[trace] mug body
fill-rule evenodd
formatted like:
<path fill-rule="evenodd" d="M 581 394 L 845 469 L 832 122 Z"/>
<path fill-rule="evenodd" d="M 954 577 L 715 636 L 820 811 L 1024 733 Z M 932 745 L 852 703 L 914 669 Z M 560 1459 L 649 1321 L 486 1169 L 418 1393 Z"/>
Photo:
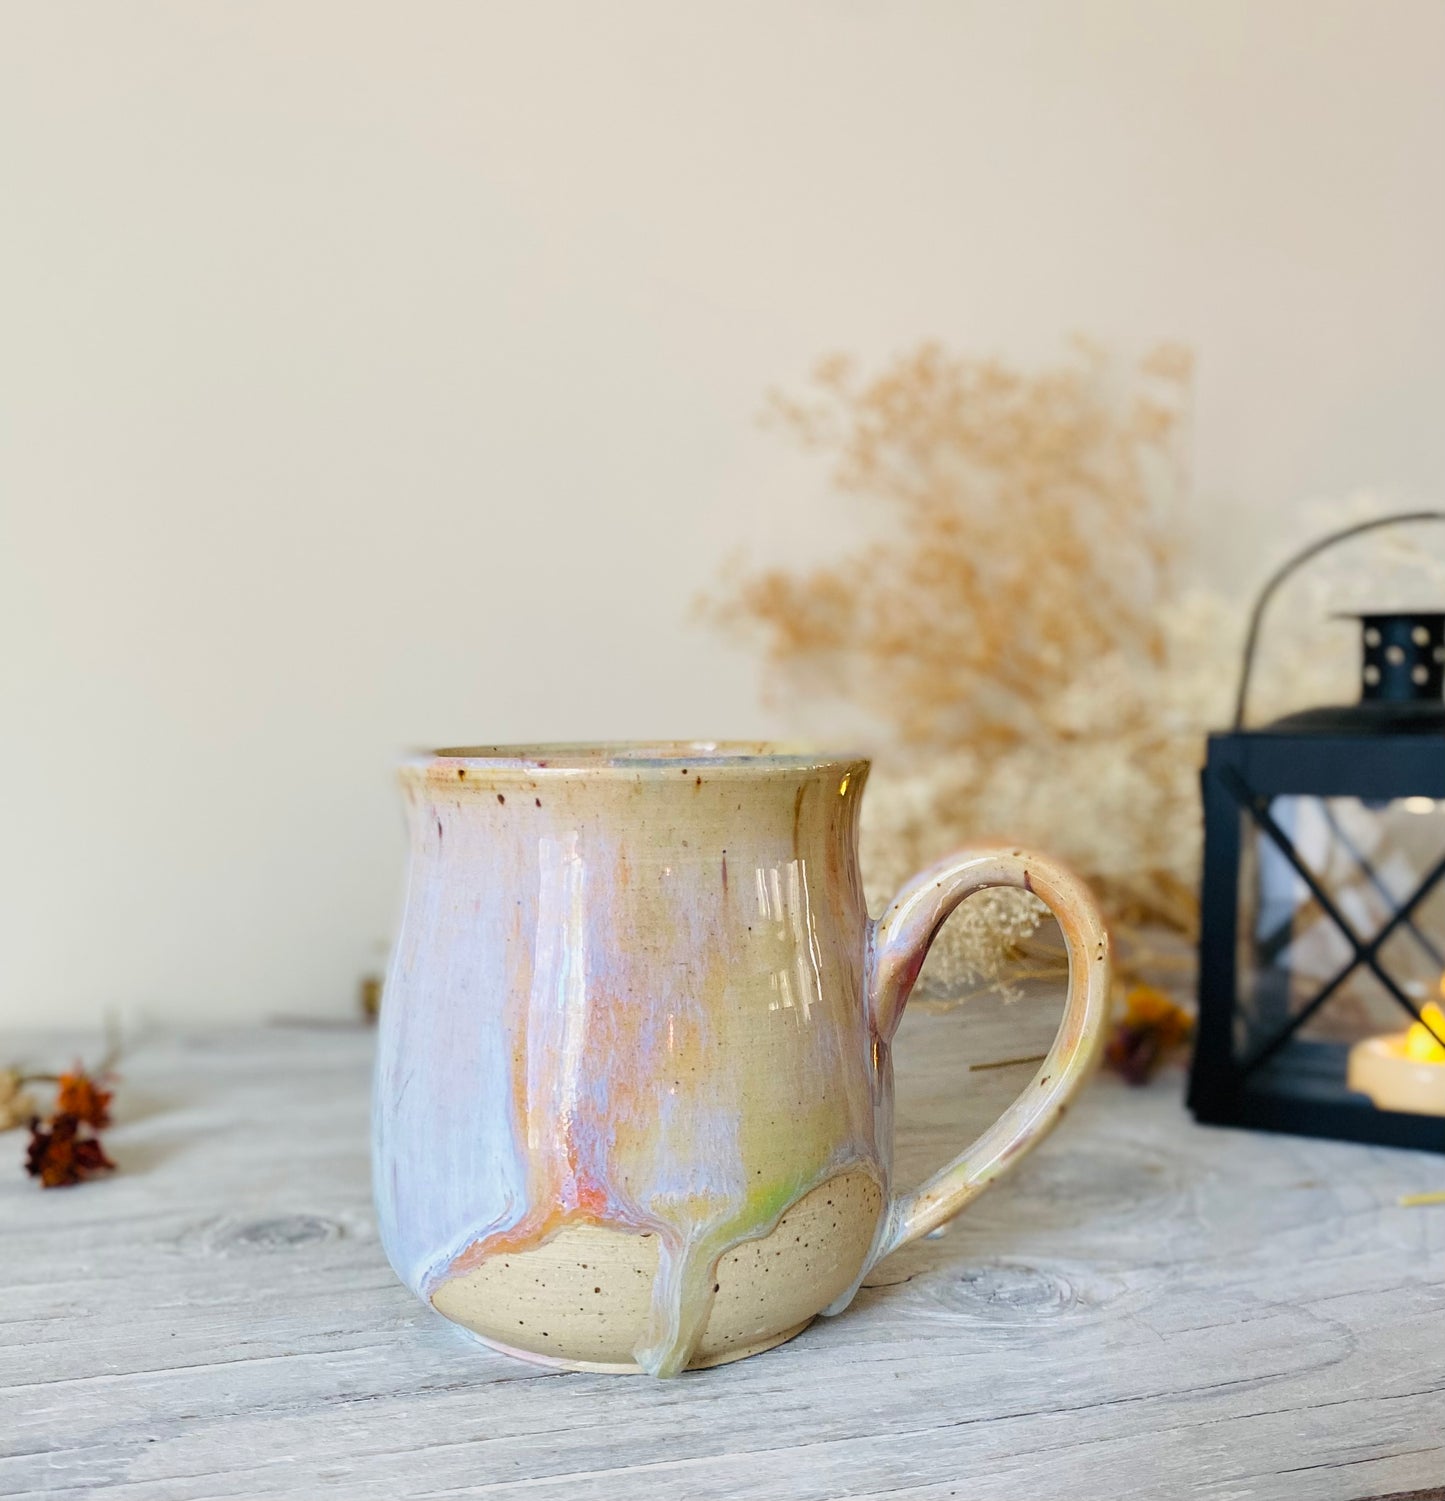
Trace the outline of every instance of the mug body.
<path fill-rule="evenodd" d="M 662 1373 L 735 1359 L 784 1340 L 856 1289 L 875 1242 L 887 1195 L 891 1084 L 886 1054 L 871 1030 L 863 997 L 867 918 L 857 863 L 857 813 L 868 764 L 860 758 L 793 755 L 763 745 L 667 745 L 456 748 L 403 767 L 411 855 L 404 916 L 383 998 L 374 1107 L 376 1197 L 384 1244 L 398 1275 L 435 1309 L 498 1348 L 549 1364 Z"/>

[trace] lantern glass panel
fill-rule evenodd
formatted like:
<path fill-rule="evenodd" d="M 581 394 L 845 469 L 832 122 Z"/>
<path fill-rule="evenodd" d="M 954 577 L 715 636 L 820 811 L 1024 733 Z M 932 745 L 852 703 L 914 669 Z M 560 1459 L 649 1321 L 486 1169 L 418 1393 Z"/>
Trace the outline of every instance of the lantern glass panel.
<path fill-rule="evenodd" d="M 1415 1020 L 1410 1013 L 1440 999 L 1445 963 L 1445 880 L 1431 881 L 1445 857 L 1445 803 L 1420 797 L 1374 802 L 1353 797 L 1280 795 L 1267 803 L 1271 832 L 1243 813 L 1238 921 L 1237 994 L 1233 1039 L 1236 1063 L 1246 1074 L 1246 1086 L 1316 1098 L 1360 1099 L 1358 1063 L 1351 1063 L 1351 1048 L 1370 1039 L 1404 1039 Z M 1397 1098 L 1372 1098 L 1379 1107 L 1420 1111 L 1422 1095 L 1407 1090 Z M 1445 1061 L 1439 1061 L 1442 1110 L 1445 1114 Z"/>

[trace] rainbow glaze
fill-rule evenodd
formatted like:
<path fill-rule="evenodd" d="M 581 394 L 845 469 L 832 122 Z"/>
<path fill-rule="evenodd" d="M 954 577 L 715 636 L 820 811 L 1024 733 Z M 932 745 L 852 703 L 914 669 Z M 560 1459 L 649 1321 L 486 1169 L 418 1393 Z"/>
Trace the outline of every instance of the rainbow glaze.
<path fill-rule="evenodd" d="M 405 913 L 384 995 L 374 1109 L 376 1202 L 386 1254 L 405 1283 L 455 1317 L 456 1291 L 487 1266 L 531 1254 L 574 1226 L 656 1238 L 656 1273 L 631 1358 L 652 1375 L 673 1375 L 692 1362 L 709 1327 L 720 1261 L 744 1243 L 766 1237 L 814 1191 L 851 1173 L 876 1181 L 878 1210 L 828 1311 L 846 1306 L 871 1261 L 899 1240 L 904 1220 L 888 1203 L 892 1103 L 888 1040 L 917 968 L 890 964 L 889 1014 L 880 1026 L 867 992 L 874 945 L 856 862 L 858 809 L 868 767 L 861 758 L 796 756 L 758 747 L 665 746 L 445 752 L 406 764 L 402 773 L 411 843 Z M 556 1354 L 501 1308 L 467 1325 L 538 1359 Z M 927 944 L 916 894 L 893 924 L 920 962 Z"/>

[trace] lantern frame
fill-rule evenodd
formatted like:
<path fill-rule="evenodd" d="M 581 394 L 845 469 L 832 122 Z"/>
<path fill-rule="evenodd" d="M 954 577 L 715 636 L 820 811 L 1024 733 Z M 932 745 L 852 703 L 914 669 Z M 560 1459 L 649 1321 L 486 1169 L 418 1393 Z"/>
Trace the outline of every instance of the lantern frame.
<path fill-rule="evenodd" d="M 1365 672 L 1365 701 L 1350 708 L 1311 710 L 1256 730 L 1244 726 L 1251 669 L 1265 609 L 1281 582 L 1301 564 L 1337 543 L 1381 526 L 1412 521 L 1445 521 L 1445 512 L 1427 511 L 1373 519 L 1325 537 L 1287 562 L 1265 585 L 1250 620 L 1233 730 L 1210 735 L 1201 779 L 1204 825 L 1198 980 L 1199 1010 L 1187 1105 L 1200 1122 L 1445 1152 L 1445 1116 L 1383 1109 L 1363 1095 L 1350 1093 L 1333 1070 L 1313 1089 L 1305 1072 L 1269 1070 L 1269 1063 L 1354 972 L 1365 966 L 1410 1018 L 1423 1023 L 1420 1010 L 1379 960 L 1382 946 L 1445 879 L 1445 852 L 1423 873 L 1414 892 L 1367 938 L 1358 933 L 1270 811 L 1275 797 L 1351 798 L 1378 805 L 1416 797 L 1445 802 L 1445 706 L 1438 701 L 1438 674 L 1431 674 L 1434 702 L 1399 701 L 1397 692 L 1367 686 L 1381 674 Z M 1239 1013 L 1240 883 L 1245 837 L 1267 840 L 1288 863 L 1349 947 L 1352 957 L 1262 1045 L 1241 1059 L 1234 1034 Z"/>
<path fill-rule="evenodd" d="M 1416 796 L 1445 801 L 1445 736 L 1435 732 L 1382 735 L 1304 735 L 1248 730 L 1211 735 L 1202 779 L 1205 849 L 1199 953 L 1199 1014 L 1187 1104 L 1201 1122 L 1337 1138 L 1445 1152 L 1445 1118 L 1383 1109 L 1363 1099 L 1312 1099 L 1249 1085 L 1266 1060 L 1237 1058 L 1233 1028 L 1238 1007 L 1239 885 L 1244 836 L 1258 832 L 1273 842 L 1310 888 L 1351 948 L 1350 972 L 1369 962 L 1361 951 L 1373 954 L 1445 877 L 1445 857 L 1429 869 L 1414 893 L 1379 931 L 1363 940 L 1337 912 L 1290 841 L 1269 815 L 1269 803 L 1277 796 L 1351 797 L 1388 803 Z M 1405 1011 L 1420 1021 L 1419 1012 L 1387 974 L 1381 977 Z M 1289 1023 L 1295 1029 L 1320 1002 L 1318 996 Z"/>

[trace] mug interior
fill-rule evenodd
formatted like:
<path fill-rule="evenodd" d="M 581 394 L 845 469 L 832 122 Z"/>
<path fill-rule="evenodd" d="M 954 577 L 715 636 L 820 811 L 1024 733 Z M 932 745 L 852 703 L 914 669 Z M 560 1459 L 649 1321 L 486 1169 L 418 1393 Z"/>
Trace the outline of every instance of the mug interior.
<path fill-rule="evenodd" d="M 642 770 L 673 771 L 695 765 L 720 770 L 797 770 L 858 765 L 868 759 L 860 753 L 819 750 L 797 745 L 765 741 L 641 741 L 579 742 L 443 747 L 430 752 L 430 759 L 515 769 L 581 771 L 621 770 L 635 773 Z"/>

